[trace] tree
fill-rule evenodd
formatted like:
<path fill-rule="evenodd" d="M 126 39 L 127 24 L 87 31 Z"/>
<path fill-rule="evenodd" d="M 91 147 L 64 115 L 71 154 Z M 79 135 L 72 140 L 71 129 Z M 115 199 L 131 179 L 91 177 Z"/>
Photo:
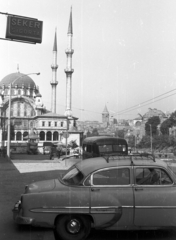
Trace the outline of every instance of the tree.
<path fill-rule="evenodd" d="M 124 138 L 125 134 L 124 130 L 117 130 L 117 136 L 120 138 Z"/>
<path fill-rule="evenodd" d="M 135 143 L 136 140 L 134 135 L 130 135 L 128 138 L 128 146 L 131 147 L 135 147 L 136 144 Z"/>
<path fill-rule="evenodd" d="M 90 137 L 91 135 L 90 131 L 88 129 L 86 136 L 86 137 Z"/>
<path fill-rule="evenodd" d="M 163 135 L 169 135 L 169 128 L 173 127 L 172 126 L 172 123 L 170 119 L 165 120 L 162 124 L 161 123 L 160 130 Z"/>
<path fill-rule="evenodd" d="M 154 117 L 149 118 L 145 125 L 145 130 L 147 135 L 150 136 L 152 130 L 152 136 L 155 135 L 159 134 L 158 133 L 157 129 L 158 129 L 157 127 L 160 123 L 160 118 L 158 116 L 154 116 Z"/>
<path fill-rule="evenodd" d="M 97 128 L 93 128 L 91 136 L 98 136 L 99 134 Z"/>
<path fill-rule="evenodd" d="M 143 136 L 141 140 L 138 144 L 137 147 L 140 148 L 149 148 L 151 143 L 151 141 L 150 136 L 146 135 L 147 136 Z"/>
<path fill-rule="evenodd" d="M 176 126 L 176 111 L 172 113 L 170 117 L 161 124 L 160 130 L 163 135 L 169 135 L 169 128 L 173 128 L 171 127 Z"/>
<path fill-rule="evenodd" d="M 172 126 L 176 126 L 176 111 L 174 112 L 173 112 L 169 118 L 171 121 Z"/>

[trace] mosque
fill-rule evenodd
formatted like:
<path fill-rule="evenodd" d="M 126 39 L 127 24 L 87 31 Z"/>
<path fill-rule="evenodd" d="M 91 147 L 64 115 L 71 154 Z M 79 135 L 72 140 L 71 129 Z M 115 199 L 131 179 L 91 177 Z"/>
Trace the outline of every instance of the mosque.
<path fill-rule="evenodd" d="M 65 70 L 66 78 L 66 108 L 64 114 L 56 114 L 57 86 L 58 85 L 57 76 L 57 34 L 55 31 L 53 50 L 53 62 L 51 66 L 52 72 L 52 79 L 50 83 L 51 87 L 51 111 L 47 110 L 43 104 L 42 100 L 42 96 L 38 87 L 30 76 L 28 76 L 33 74 L 25 74 L 18 72 L 7 75 L 0 82 L 0 147 L 3 145 L 7 145 L 8 133 L 8 125 L 10 125 L 11 144 L 16 143 L 21 143 L 25 142 L 29 135 L 32 134 L 38 135 L 39 143 L 46 141 L 61 141 L 64 137 L 69 136 L 67 140 L 76 140 L 78 145 L 80 145 L 82 136 L 82 132 L 77 130 L 76 123 L 77 118 L 72 115 L 72 75 L 74 70 L 72 68 L 72 55 L 74 51 L 72 48 L 72 38 L 73 34 L 72 21 L 72 9 L 70 13 L 69 23 L 67 36 L 68 38 L 68 47 L 65 51 L 67 59 L 67 65 Z"/>

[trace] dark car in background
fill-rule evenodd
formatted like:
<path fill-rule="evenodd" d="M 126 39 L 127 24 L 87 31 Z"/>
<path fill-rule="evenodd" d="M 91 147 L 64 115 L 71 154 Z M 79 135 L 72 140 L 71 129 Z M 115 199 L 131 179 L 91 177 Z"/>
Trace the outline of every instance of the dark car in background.
<path fill-rule="evenodd" d="M 122 138 L 118 138 L 109 136 L 95 136 L 93 137 L 88 137 L 84 139 L 83 144 L 83 159 L 92 158 L 101 156 L 106 155 L 113 155 L 111 154 L 118 155 L 128 155 L 128 145 L 126 140 Z"/>

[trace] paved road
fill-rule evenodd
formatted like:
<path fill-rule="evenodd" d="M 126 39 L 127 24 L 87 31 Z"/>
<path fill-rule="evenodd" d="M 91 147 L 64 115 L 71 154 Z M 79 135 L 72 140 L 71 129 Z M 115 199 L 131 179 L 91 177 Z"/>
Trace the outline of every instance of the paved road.
<path fill-rule="evenodd" d="M 24 174 L 19 172 L 17 168 L 13 164 L 12 162 L 6 159 L 0 158 L 0 194 L 1 192 L 0 199 L 0 240 L 7 240 L 11 239 L 16 240 L 54 240 L 54 236 L 52 231 L 47 229 L 34 228 L 28 227 L 19 227 L 13 222 L 12 217 L 12 211 L 11 211 L 13 207 L 15 202 L 20 198 L 21 193 L 23 193 L 25 185 L 31 182 L 38 181 L 46 179 L 55 178 L 58 176 L 58 171 L 55 171 L 27 173 Z"/>
<path fill-rule="evenodd" d="M 48 169 L 43 171 L 36 171 L 22 172 L 17 168 L 13 162 L 6 159 L 0 158 L 0 194 L 1 192 L 0 201 L 0 240 L 7 240 L 11 239 L 16 240 L 55 240 L 54 234 L 52 230 L 43 228 L 36 228 L 24 226 L 18 226 L 13 222 L 12 217 L 12 213 L 11 209 L 13 208 L 15 202 L 19 199 L 20 195 L 24 190 L 25 185 L 32 182 L 53 178 L 57 178 L 58 174 L 66 170 L 57 170 L 49 169 L 49 164 L 52 165 L 52 161 L 48 163 Z M 128 232 L 122 231 L 123 232 L 111 231 L 92 231 L 87 240 L 105 240 L 109 239 L 114 240 L 120 239 L 141 240 L 162 240 L 160 239 L 169 240 L 176 240 L 176 232 L 172 231 L 166 231 L 168 232 L 160 231 L 132 231 Z M 40 161 L 44 161 L 47 159 L 40 159 L 35 163 L 39 166 Z M 23 164 L 26 164 L 26 169 L 29 165 L 30 161 L 24 161 Z M 14 162 L 17 161 L 19 162 L 20 159 L 13 159 Z M 34 159 L 30 162 L 34 163 Z M 36 169 L 36 165 L 33 167 Z"/>

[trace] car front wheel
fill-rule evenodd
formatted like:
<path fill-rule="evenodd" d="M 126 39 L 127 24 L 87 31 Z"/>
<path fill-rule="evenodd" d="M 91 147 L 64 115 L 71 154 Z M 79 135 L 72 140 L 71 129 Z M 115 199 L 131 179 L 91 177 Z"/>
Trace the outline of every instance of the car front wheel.
<path fill-rule="evenodd" d="M 55 230 L 57 235 L 58 235 L 59 239 L 66 240 L 84 240 L 89 235 L 91 228 L 91 223 L 89 219 L 85 216 L 69 215 L 66 215 L 59 217 L 56 222 L 56 226 Z"/>

